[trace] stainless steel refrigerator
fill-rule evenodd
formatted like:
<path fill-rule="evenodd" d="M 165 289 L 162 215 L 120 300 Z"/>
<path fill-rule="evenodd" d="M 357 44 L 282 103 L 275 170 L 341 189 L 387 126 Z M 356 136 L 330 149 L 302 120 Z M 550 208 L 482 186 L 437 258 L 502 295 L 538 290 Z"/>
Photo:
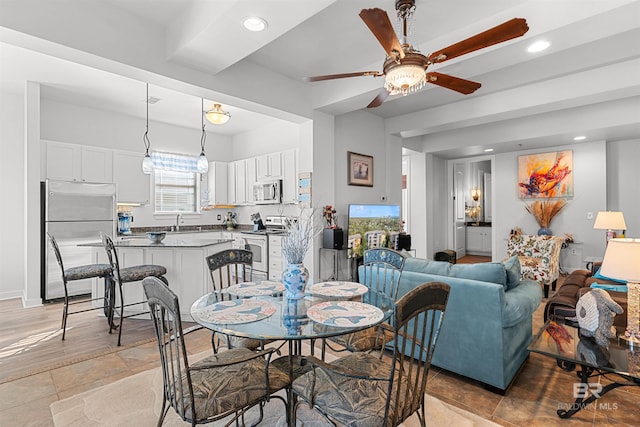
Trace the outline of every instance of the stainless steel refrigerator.
<path fill-rule="evenodd" d="M 81 244 L 99 242 L 101 231 L 114 237 L 117 223 L 116 208 L 116 184 L 75 182 L 47 180 L 41 183 L 41 202 L 42 232 L 41 247 L 42 251 L 41 262 L 41 296 L 44 302 L 64 297 L 64 291 L 59 267 L 54 253 L 46 236 L 46 232 L 51 233 L 58 243 L 65 268 L 94 263 L 92 255 L 95 248 L 78 246 Z M 91 293 L 92 279 L 72 281 L 68 283 L 69 295 L 81 295 Z"/>

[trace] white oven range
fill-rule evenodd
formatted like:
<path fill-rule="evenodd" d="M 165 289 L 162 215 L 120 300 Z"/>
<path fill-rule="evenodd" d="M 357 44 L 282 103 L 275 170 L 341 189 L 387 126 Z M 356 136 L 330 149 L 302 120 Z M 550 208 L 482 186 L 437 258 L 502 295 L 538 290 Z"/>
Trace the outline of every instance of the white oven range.
<path fill-rule="evenodd" d="M 265 219 L 265 229 L 254 231 L 243 231 L 242 236 L 249 250 L 253 251 L 253 271 L 254 276 L 257 274 L 259 278 L 269 278 L 269 235 L 284 235 L 285 221 L 290 221 L 295 219 L 282 216 L 267 216 Z"/>

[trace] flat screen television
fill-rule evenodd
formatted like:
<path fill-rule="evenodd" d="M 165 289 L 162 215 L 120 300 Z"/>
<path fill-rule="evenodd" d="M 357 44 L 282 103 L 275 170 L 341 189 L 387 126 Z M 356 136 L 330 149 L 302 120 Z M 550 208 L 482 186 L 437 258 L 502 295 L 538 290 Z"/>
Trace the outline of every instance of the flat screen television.
<path fill-rule="evenodd" d="M 348 257 L 361 256 L 365 250 L 370 247 L 388 246 L 388 240 L 390 233 L 402 231 L 401 212 L 399 205 L 359 204 L 350 204 L 348 214 Z"/>

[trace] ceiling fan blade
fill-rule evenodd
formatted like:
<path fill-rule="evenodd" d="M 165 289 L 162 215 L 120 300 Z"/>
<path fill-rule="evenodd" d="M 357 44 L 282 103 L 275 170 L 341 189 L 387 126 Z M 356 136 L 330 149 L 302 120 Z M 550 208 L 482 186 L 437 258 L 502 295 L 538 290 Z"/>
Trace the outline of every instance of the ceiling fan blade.
<path fill-rule="evenodd" d="M 426 72 L 426 78 L 427 82 L 449 89 L 453 90 L 466 95 L 474 92 L 481 87 L 480 83 L 436 72 Z"/>
<path fill-rule="evenodd" d="M 382 88 L 378 95 L 367 105 L 367 108 L 374 108 L 379 106 L 386 100 L 390 93 L 387 89 L 383 88 Z"/>
<path fill-rule="evenodd" d="M 387 13 L 384 10 L 377 8 L 372 9 L 363 9 L 359 15 L 374 35 L 385 50 L 388 56 L 391 57 L 404 58 L 404 52 Z"/>
<path fill-rule="evenodd" d="M 521 18 L 515 18 L 469 38 L 432 53 L 428 58 L 431 63 L 439 63 L 468 53 L 524 35 L 529 29 L 525 19 Z"/>
<path fill-rule="evenodd" d="M 308 77 L 302 79 L 307 82 L 312 82 L 328 80 L 344 78 L 364 76 L 372 76 L 376 77 L 384 75 L 377 71 L 365 71 L 363 72 L 346 73 L 340 74 L 324 75 Z"/>

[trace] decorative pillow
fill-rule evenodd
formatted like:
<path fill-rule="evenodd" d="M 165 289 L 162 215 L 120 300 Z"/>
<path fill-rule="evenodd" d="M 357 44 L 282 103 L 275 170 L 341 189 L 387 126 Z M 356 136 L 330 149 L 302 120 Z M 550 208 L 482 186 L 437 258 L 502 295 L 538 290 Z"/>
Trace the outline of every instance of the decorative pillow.
<path fill-rule="evenodd" d="M 514 255 L 503 263 L 506 272 L 507 278 L 507 285 L 506 283 L 507 290 L 514 288 L 520 283 L 521 277 L 521 267 L 519 259 L 517 255 Z"/>
<path fill-rule="evenodd" d="M 626 284 L 627 282 L 623 280 L 620 280 L 607 277 L 600 274 L 600 267 L 594 276 L 593 274 L 593 278 L 600 279 L 614 282 Z"/>

